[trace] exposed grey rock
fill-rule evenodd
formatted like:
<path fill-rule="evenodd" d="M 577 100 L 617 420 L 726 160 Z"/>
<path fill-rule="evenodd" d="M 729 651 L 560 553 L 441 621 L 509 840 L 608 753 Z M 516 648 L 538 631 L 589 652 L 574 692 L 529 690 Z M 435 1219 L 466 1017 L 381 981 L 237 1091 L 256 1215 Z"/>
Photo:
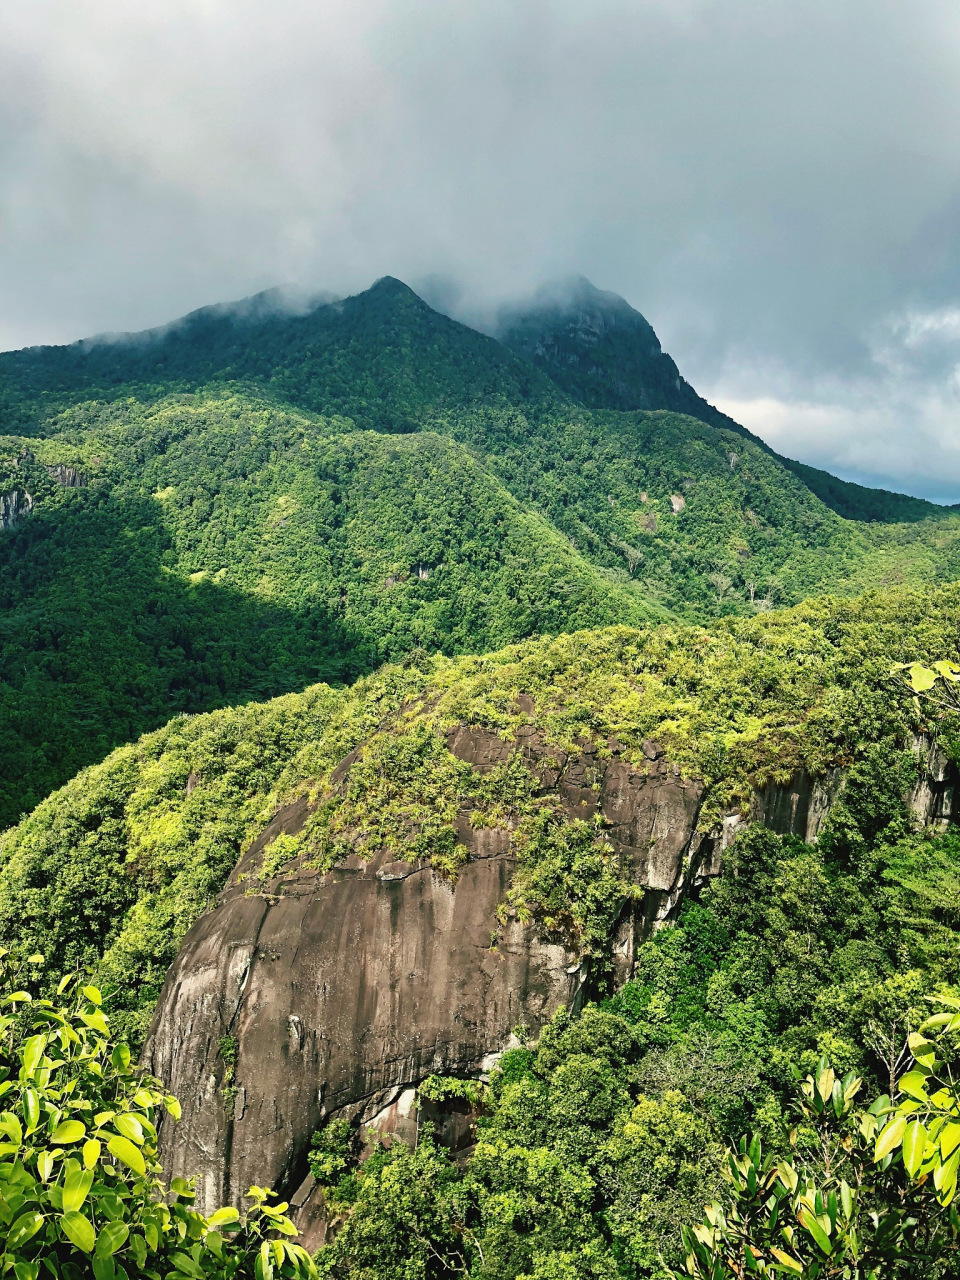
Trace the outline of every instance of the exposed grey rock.
<path fill-rule="evenodd" d="M 66 488 L 72 488 L 87 487 L 88 481 L 87 476 L 73 466 L 62 463 L 47 466 L 46 471 L 55 482 Z"/>
<path fill-rule="evenodd" d="M 15 488 L 6 494 L 0 494 L 0 530 L 13 528 L 25 516 L 33 510 L 34 502 L 32 495 L 24 489 Z"/>
<path fill-rule="evenodd" d="M 496 918 L 513 876 L 514 858 L 508 829 L 473 829 L 464 813 L 457 834 L 471 856 L 453 885 L 424 864 L 405 862 L 386 852 L 364 862 L 354 856 L 324 875 L 298 861 L 251 893 L 266 847 L 280 834 L 301 831 L 312 807 L 304 796 L 278 813 L 237 866 L 215 908 L 192 927 L 166 980 L 145 1049 L 144 1062 L 181 1099 L 182 1123 L 162 1127 L 161 1142 L 167 1176 L 197 1175 L 200 1205 L 236 1202 L 251 1183 L 272 1185 L 291 1201 L 310 1246 L 322 1239 L 324 1217 L 318 1191 L 308 1176 L 307 1151 L 316 1126 L 338 1113 L 410 1138 L 417 1128 L 410 1092 L 431 1073 L 480 1077 L 509 1043 L 518 1024 L 535 1033 L 560 1007 L 575 1008 L 583 996 L 589 968 L 574 949 L 509 915 L 502 925 Z M 814 841 L 843 780 L 840 772 L 768 788 L 755 796 L 749 816 L 731 812 L 713 836 L 697 832 L 704 787 L 681 776 L 656 743 L 645 741 L 641 765 L 625 762 L 615 740 L 603 754 L 591 745 L 569 755 L 546 747 L 539 731 L 529 725 L 514 742 L 462 725 L 448 735 L 449 750 L 485 773 L 518 750 L 545 793 L 558 794 L 572 817 L 602 816 L 626 877 L 647 888 L 640 901 L 626 901 L 610 942 L 617 981 L 630 977 L 638 942 L 674 913 L 689 890 L 720 871 L 722 853 L 751 820 Z M 927 773 L 910 800 L 923 822 L 951 815 L 957 771 L 926 743 L 918 743 Z M 438 1116 L 454 1148 L 470 1142 L 470 1116 Z M 240 1049 L 230 1092 L 219 1045 L 224 1036 L 234 1037 Z M 334 772 L 333 786 L 344 786 L 356 752 Z"/>

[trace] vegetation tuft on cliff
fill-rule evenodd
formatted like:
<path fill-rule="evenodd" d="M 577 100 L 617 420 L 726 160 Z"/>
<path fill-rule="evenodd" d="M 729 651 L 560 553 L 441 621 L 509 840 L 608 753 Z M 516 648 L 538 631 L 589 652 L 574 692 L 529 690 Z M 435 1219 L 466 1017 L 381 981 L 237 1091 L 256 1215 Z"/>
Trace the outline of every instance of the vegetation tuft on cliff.
<path fill-rule="evenodd" d="M 594 745 L 602 755 L 614 739 L 624 758 L 646 768 L 644 744 L 654 740 L 683 774 L 705 782 L 700 827 L 713 831 L 725 812 L 746 812 L 752 791 L 804 771 L 816 777 L 832 766 L 853 767 L 872 743 L 891 743 L 900 751 L 925 720 L 890 674 L 890 662 L 957 656 L 960 588 L 808 603 L 790 611 L 722 622 L 711 631 L 674 625 L 608 629 L 526 642 L 480 657 L 412 656 L 341 692 L 322 685 L 269 702 L 176 719 L 83 772 L 0 838 L 0 941 L 25 953 L 43 948 L 56 970 L 91 964 L 101 981 L 116 986 L 128 1033 L 138 1036 L 183 933 L 219 891 L 240 855 L 283 802 L 306 792 L 316 807 L 301 833 L 264 848 L 265 866 L 249 880 L 249 892 L 273 891 L 294 859 L 329 865 L 348 853 L 390 849 L 398 858 L 431 860 L 442 874 L 455 876 L 464 851 L 456 836 L 456 815 L 511 830 L 518 864 L 509 905 L 541 921 L 564 918 L 569 937 L 586 952 L 600 953 L 616 906 L 634 890 L 611 855 L 604 828 L 571 820 L 548 790 L 535 793 L 519 746 L 525 732 L 539 733 L 546 754 Z M 447 735 L 459 725 L 474 726 L 515 745 L 500 768 L 484 773 L 452 754 Z M 344 785 L 333 774 L 347 755 L 353 762 Z"/>

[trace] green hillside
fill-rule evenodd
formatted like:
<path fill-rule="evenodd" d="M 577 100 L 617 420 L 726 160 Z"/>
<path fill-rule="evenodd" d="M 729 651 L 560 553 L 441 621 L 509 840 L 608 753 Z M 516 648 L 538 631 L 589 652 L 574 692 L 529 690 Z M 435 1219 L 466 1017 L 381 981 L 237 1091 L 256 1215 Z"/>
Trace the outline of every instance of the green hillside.
<path fill-rule="evenodd" d="M 21 508 L 0 540 L 0 823 L 10 822 L 83 766 L 174 715 L 297 690 L 316 680 L 344 682 L 415 649 L 473 653 L 536 634 L 661 617 L 707 620 L 793 604 L 810 595 L 960 579 L 960 518 L 950 515 L 901 523 L 854 523 L 817 498 L 814 483 L 735 426 L 712 425 L 668 409 L 599 409 L 581 385 L 558 386 L 523 355 L 434 311 L 401 283 L 388 278 L 357 297 L 291 315 L 269 295 L 236 307 L 209 308 L 152 335 L 0 354 L 0 495 Z M 602 361 L 621 362 L 626 396 L 640 395 L 647 375 L 635 342 L 656 343 L 645 321 L 631 313 Z M 905 515 L 897 497 L 866 491 L 889 515 Z"/>
<path fill-rule="evenodd" d="M 839 1072 L 857 1070 L 875 1093 L 887 1085 L 886 1035 L 922 1013 L 927 990 L 955 990 L 960 974 L 956 927 L 960 845 L 955 834 L 917 831 L 903 803 L 917 773 L 908 745 L 924 715 L 889 678 L 890 661 L 959 655 L 960 588 L 821 602 L 711 627 L 618 627 L 526 642 L 480 657 L 425 657 L 386 668 L 345 692 L 320 686 L 267 703 L 176 719 L 76 777 L 0 840 L 0 942 L 21 955 L 42 947 L 49 972 L 89 963 L 123 1029 L 139 1036 L 182 935 L 278 804 L 305 788 L 329 798 L 331 772 L 347 751 L 359 751 L 354 769 L 367 783 L 322 806 L 302 835 L 268 851 L 271 877 L 303 849 L 318 860 L 337 856 L 335 833 L 348 828 L 371 850 L 386 841 L 400 859 L 427 856 L 451 873 L 452 814 L 466 801 L 515 831 L 522 857 L 509 895 L 539 929 L 559 914 L 594 970 L 593 1000 L 577 1018 L 561 1012 L 536 1041 L 509 1051 L 493 1079 L 472 1159 L 459 1169 L 426 1137 L 412 1153 L 400 1143 L 356 1168 L 357 1137 L 346 1124 L 319 1131 L 314 1164 L 340 1217 L 341 1229 L 323 1257 L 333 1275 L 570 1275 L 643 1280 L 680 1261 L 678 1228 L 722 1190 L 722 1148 L 753 1127 L 778 1159 L 788 1155 L 795 1068 L 807 1071 L 825 1051 Z M 549 795 L 532 800 L 519 784 L 522 769 L 483 775 L 448 752 L 443 731 L 463 721 L 508 735 L 532 724 L 559 747 L 617 736 L 628 758 L 651 736 L 709 789 L 703 826 L 747 799 L 751 785 L 842 764 L 849 779 L 815 848 L 753 827 L 728 856 L 726 872 L 639 950 L 636 978 L 615 994 L 603 989 L 609 924 L 630 889 L 605 850 L 603 830 L 557 816 Z M 423 1271 L 418 1260 L 426 1248 L 467 1250 L 473 1270 Z M 438 1099 L 465 1088 L 464 1082 L 431 1080 L 423 1088 Z M 800 1136 L 807 1169 L 819 1169 L 814 1138 Z"/>
<path fill-rule="evenodd" d="M 905 742 L 917 722 L 915 709 L 888 678 L 891 661 L 959 655 L 960 586 L 934 591 L 878 594 L 851 601 L 823 599 L 791 610 L 717 623 L 711 630 L 673 625 L 606 629 L 526 642 L 482 656 L 452 657 L 417 655 L 338 692 L 323 684 L 273 701 L 172 720 L 164 728 L 117 750 L 46 800 L 0 841 L 0 944 L 44 949 L 56 969 L 94 963 L 109 952 L 126 1001 L 149 1007 L 149 990 L 140 986 L 141 970 L 162 974 L 183 931 L 275 808 L 306 785 L 320 788 L 345 755 L 362 745 L 370 765 L 370 788 L 337 823 L 370 832 L 371 847 L 393 829 L 394 817 L 429 805 L 425 820 L 442 863 L 450 850 L 441 830 L 448 800 L 464 790 L 463 769 L 445 746 L 445 730 L 461 722 L 511 735 L 531 723 L 566 750 L 584 736 L 601 745 L 615 734 L 628 754 L 654 737 L 688 776 L 707 778 L 711 789 L 702 820 L 709 827 L 723 811 L 747 803 L 751 788 L 855 761 L 872 741 Z M 301 838 L 321 854 L 331 841 L 327 809 Z M 423 856 L 423 850 L 400 839 L 399 856 Z M 518 709 L 518 691 L 533 698 L 532 712 Z M 65 908 L 82 883 L 84 891 L 74 910 Z M 376 765 L 390 751 L 390 769 Z M 563 891 L 577 897 L 575 879 Z"/>
<path fill-rule="evenodd" d="M 668 409 L 748 438 L 796 474 L 823 503 L 846 519 L 889 523 L 941 518 L 949 508 L 905 495 L 867 487 L 839 479 L 822 470 L 782 457 L 752 433 L 701 397 L 680 374 L 675 362 L 663 349 L 649 322 L 619 295 L 598 289 L 581 276 L 541 288 L 528 302 L 501 311 L 496 334 L 502 343 L 535 365 L 577 402 L 594 409 Z"/>
<path fill-rule="evenodd" d="M 346 681 L 417 648 L 454 653 L 495 647 L 530 634 L 604 622 L 639 621 L 655 615 L 635 585 L 585 561 L 541 515 L 526 509 L 460 445 L 429 433 L 398 437 L 358 431 L 342 435 L 342 425 L 225 393 L 83 406 L 61 415 L 47 439 L 7 440 L 9 485 L 24 478 L 38 501 L 34 513 L 3 538 L 0 721 L 0 823 L 13 820 L 78 769 L 178 713 L 299 689 L 318 680 Z M 43 463 L 74 465 L 86 484 L 66 489 L 50 478 Z"/>
<path fill-rule="evenodd" d="M 289 405 L 330 416 L 345 416 L 358 428 L 397 433 L 416 431 L 428 426 L 435 413 L 459 408 L 549 406 L 566 400 L 551 382 L 498 343 L 435 312 L 401 282 L 386 276 L 365 292 L 340 302 L 324 303 L 302 315 L 293 314 L 262 296 L 234 306 L 204 308 L 163 329 L 109 341 L 97 340 L 0 354 L 0 421 L 8 434 L 42 433 L 50 409 L 85 400 L 194 391 L 214 382 L 253 384 Z"/>

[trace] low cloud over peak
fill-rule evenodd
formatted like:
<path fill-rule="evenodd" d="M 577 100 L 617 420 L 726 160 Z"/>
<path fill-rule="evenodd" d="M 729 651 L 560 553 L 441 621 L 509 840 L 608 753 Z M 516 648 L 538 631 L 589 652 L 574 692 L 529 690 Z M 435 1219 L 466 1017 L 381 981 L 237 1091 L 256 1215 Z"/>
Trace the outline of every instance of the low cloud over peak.
<path fill-rule="evenodd" d="M 38 0 L 7 13 L 0 69 L 0 346 L 9 347 L 147 327 L 216 300 L 252 294 L 282 281 L 347 295 L 379 276 L 454 278 L 461 294 L 443 307 L 482 318 L 548 279 L 580 273 L 639 308 L 691 383 L 784 451 L 812 463 L 945 498 L 960 498 L 960 77 L 960 25 L 946 0 L 826 3 L 689 0 L 682 4 L 533 0 L 519 4 L 388 0 L 173 0 L 129 6 L 114 0 Z"/>

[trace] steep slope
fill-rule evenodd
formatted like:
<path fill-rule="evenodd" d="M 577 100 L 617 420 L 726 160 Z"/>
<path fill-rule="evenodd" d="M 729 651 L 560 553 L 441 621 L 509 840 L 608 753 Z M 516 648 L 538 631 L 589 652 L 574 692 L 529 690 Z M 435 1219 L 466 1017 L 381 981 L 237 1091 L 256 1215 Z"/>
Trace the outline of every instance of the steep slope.
<path fill-rule="evenodd" d="M 946 509 L 931 502 L 847 482 L 821 470 L 780 456 L 752 433 L 702 398 L 684 379 L 645 318 L 617 294 L 598 289 L 581 276 L 542 287 L 530 301 L 501 311 L 496 331 L 499 341 L 540 369 L 573 399 L 588 407 L 602 409 L 667 409 L 693 417 L 707 424 L 743 435 L 771 454 L 803 481 L 804 485 L 834 511 L 847 519 L 888 523 L 941 518 L 946 510 L 960 510 L 960 503 Z"/>
<path fill-rule="evenodd" d="M 90 962 L 135 1031 L 149 1014 L 159 979 L 184 931 L 234 871 L 219 907 L 195 924 L 168 979 L 150 1054 L 185 1104 L 184 1128 L 167 1150 L 172 1169 L 201 1172 L 205 1197 L 236 1194 L 256 1169 L 290 1193 L 300 1183 L 312 1129 L 332 1113 L 373 1115 L 432 1072 L 475 1073 L 522 1019 L 534 1029 L 610 972 L 626 977 L 652 918 L 671 914 L 698 876 L 717 871 L 716 852 L 749 820 L 808 837 L 817 831 L 845 773 L 879 742 L 900 753 L 925 726 L 888 677 L 890 660 L 957 654 L 960 593 L 954 589 L 803 606 L 790 612 L 701 628 L 612 629 L 526 643 L 483 657 L 435 658 L 386 669 L 346 693 L 317 688 L 268 705 L 181 720 L 119 751 L 46 801 L 0 843 L 0 940 L 22 953 L 43 946 L 50 971 Z M 899 768 L 922 820 L 950 812 L 953 777 L 917 771 Z"/>
<path fill-rule="evenodd" d="M 287 404 L 315 412 L 349 418 L 354 426 L 386 432 L 411 432 L 425 427 L 437 411 L 485 405 L 489 408 L 557 405 L 565 399 L 548 379 L 494 341 L 433 311 L 402 282 L 386 276 L 360 295 L 336 302 L 323 302 L 300 315 L 257 298 L 230 306 L 205 308 L 161 329 L 114 339 L 94 339 L 63 347 L 44 347 L 0 354 L 0 430 L 9 434 L 30 434 L 53 405 L 139 393 L 197 390 L 212 382 L 251 383 Z"/>
<path fill-rule="evenodd" d="M 662 349 L 658 337 L 646 319 L 617 294 L 598 289 L 582 276 L 543 285 L 529 302 L 503 309 L 498 317 L 496 336 L 504 345 L 535 365 L 574 399 L 590 408 L 628 410 L 667 409 L 756 440 L 756 436 L 704 400 L 682 377 L 676 364 Z"/>
<path fill-rule="evenodd" d="M 533 788 L 528 770 L 477 771 L 449 735 L 463 724 L 493 746 L 494 737 L 513 744 L 505 760 L 536 734 L 540 752 L 597 753 L 591 769 L 604 769 L 615 737 L 622 759 L 645 766 L 644 743 L 653 743 L 700 790 L 695 825 L 710 834 L 726 813 L 749 809 L 753 793 L 785 785 L 801 773 L 820 779 L 854 759 L 865 743 L 890 734 L 906 742 L 920 726 L 909 698 L 898 697 L 888 675 L 891 661 L 959 655 L 960 586 L 934 591 L 898 591 L 851 601 L 823 600 L 782 612 L 718 622 L 709 633 L 698 627 L 615 628 L 531 641 L 480 657 L 415 656 L 337 692 L 322 685 L 266 703 L 178 718 L 80 774 L 0 838 L 0 945 L 46 952 L 52 971 L 90 964 L 118 987 L 120 1007 L 150 1011 L 157 987 L 144 986 L 144 974 L 162 975 L 177 941 L 275 810 L 305 794 L 321 802 L 296 839 L 281 841 L 266 859 L 266 881 L 305 850 L 324 867 L 358 852 L 432 861 L 447 876 L 464 866 L 466 828 L 456 827 L 462 803 L 486 814 L 473 830 L 513 827 L 553 808 L 549 778 Z M 555 918 L 559 932 L 580 952 L 603 954 L 605 932 L 617 914 L 622 888 L 616 865 L 597 866 L 563 835 L 578 834 L 564 822 L 529 831 L 528 856 L 513 883 L 515 905 Z M 585 774 L 569 795 L 595 805 L 590 777 Z M 283 827 L 256 846 L 258 858 Z M 601 828 L 590 827 L 587 849 Z"/>
<path fill-rule="evenodd" d="M 8 823 L 79 768 L 174 714 L 302 688 L 318 679 L 345 681 L 418 647 L 450 653 L 488 649 L 530 634 L 605 621 L 637 621 L 654 616 L 634 584 L 617 581 L 581 557 L 541 515 L 523 508 L 473 456 L 451 441 L 428 433 L 399 437 L 363 432 L 341 433 L 338 424 L 223 394 L 74 409 L 61 417 L 49 438 L 10 440 L 10 480 L 28 486 L 35 508 L 0 541 L 0 601 L 5 612 L 0 658 L 0 823 Z"/>
<path fill-rule="evenodd" d="M 80 767 L 180 710 L 192 711 L 296 689 L 318 679 L 344 681 L 417 647 L 453 653 L 481 650 L 532 634 L 673 614 L 691 619 L 750 612 L 817 593 L 960 578 L 960 519 L 865 525 L 842 520 L 772 453 L 745 435 L 671 412 L 585 409 L 522 357 L 433 311 L 405 286 L 388 278 L 357 297 L 291 314 L 270 297 L 197 313 L 179 324 L 125 341 L 12 353 L 0 357 L 0 504 L 0 707 L 1 821 L 9 821 Z M 638 322 L 624 329 L 630 342 L 653 341 Z"/>

